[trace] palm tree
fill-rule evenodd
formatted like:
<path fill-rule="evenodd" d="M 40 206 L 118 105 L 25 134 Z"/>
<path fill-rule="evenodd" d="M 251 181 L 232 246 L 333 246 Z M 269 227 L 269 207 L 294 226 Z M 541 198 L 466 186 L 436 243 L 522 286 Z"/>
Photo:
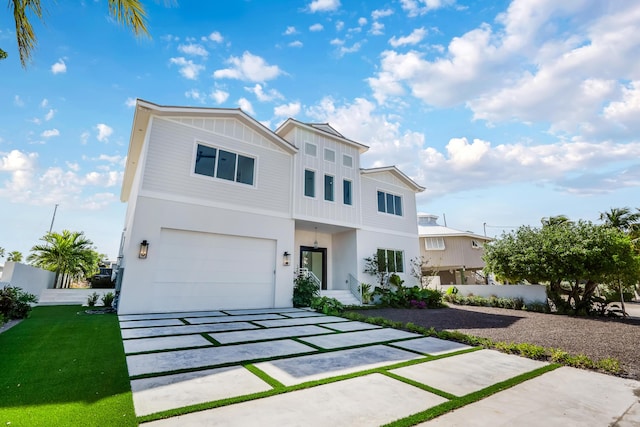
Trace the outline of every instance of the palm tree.
<path fill-rule="evenodd" d="M 9 8 L 12 12 L 15 20 L 17 42 L 21 64 L 25 68 L 31 57 L 32 50 L 36 47 L 37 39 L 33 28 L 30 21 L 30 15 L 42 20 L 42 9 L 40 0 L 9 0 Z M 112 17 L 119 23 L 123 24 L 132 30 L 136 36 L 149 35 L 146 25 L 146 13 L 140 0 L 108 0 L 109 12 Z M 6 52 L 0 50 L 0 59 L 6 56 Z"/>
<path fill-rule="evenodd" d="M 604 222 L 604 225 L 615 228 L 623 232 L 628 233 L 632 232 L 640 226 L 640 211 L 633 213 L 629 207 L 624 207 L 622 208 L 611 208 L 609 211 L 600 213 L 599 219 Z"/>
<path fill-rule="evenodd" d="M 12 262 L 21 262 L 23 257 L 23 254 L 19 251 L 11 251 L 8 256 L 7 261 Z"/>
<path fill-rule="evenodd" d="M 40 239 L 46 243 L 33 246 L 31 250 L 32 253 L 27 257 L 27 261 L 33 265 L 56 273 L 55 281 L 56 287 L 67 287 L 70 279 L 73 278 L 85 277 L 94 271 L 97 265 L 92 246 L 93 242 L 85 237 L 84 232 L 71 232 L 68 230 L 63 230 L 62 234 L 52 232 L 48 233 Z"/>
<path fill-rule="evenodd" d="M 563 215 L 556 215 L 558 216 L 543 217 L 541 220 L 542 225 L 545 226 L 568 225 L 574 224 L 573 223 L 567 216 Z"/>

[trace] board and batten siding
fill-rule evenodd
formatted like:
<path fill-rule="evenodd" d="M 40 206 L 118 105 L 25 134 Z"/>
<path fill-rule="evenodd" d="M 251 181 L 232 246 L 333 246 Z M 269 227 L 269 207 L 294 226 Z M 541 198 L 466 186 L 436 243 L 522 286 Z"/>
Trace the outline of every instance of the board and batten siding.
<path fill-rule="evenodd" d="M 333 138 L 324 136 L 321 131 L 313 131 L 297 127 L 282 137 L 295 145 L 299 150 L 296 159 L 294 191 L 294 217 L 320 221 L 327 221 L 340 225 L 355 226 L 359 223 L 360 211 L 360 195 L 359 152 L 356 147 L 345 143 L 341 143 Z M 311 198 L 304 195 L 304 175 L 306 168 L 315 171 L 315 197 Z M 334 179 L 334 202 L 324 200 L 324 174 L 332 175 Z M 352 182 L 352 205 L 344 205 L 343 200 L 343 183 L 345 179 Z M 325 148 L 335 151 L 335 161 L 333 162 L 324 159 L 324 152 Z M 305 143 L 310 143 L 316 145 L 316 156 L 307 155 Z M 352 160 L 352 167 L 343 166 L 343 155 L 351 156 Z"/>
<path fill-rule="evenodd" d="M 152 120 L 142 187 L 143 191 L 168 194 L 195 200 L 201 200 L 206 203 L 218 203 L 277 212 L 287 215 L 290 211 L 290 193 L 288 184 L 292 175 L 292 163 L 291 154 L 285 152 L 248 127 L 232 119 L 211 120 L 207 119 L 181 119 L 180 122 L 156 117 Z M 255 158 L 254 186 L 246 185 L 194 174 L 195 146 L 200 143 Z"/>
<path fill-rule="evenodd" d="M 421 255 L 429 261 L 428 266 L 431 268 L 457 267 L 464 266 L 467 268 L 482 268 L 486 265 L 482 259 L 484 251 L 482 248 L 473 248 L 471 241 L 475 239 L 465 236 L 453 236 L 449 237 L 444 237 L 445 250 L 426 250 L 426 245 L 424 236 L 420 238 L 420 247 Z M 477 243 L 483 244 L 482 240 Z"/>
<path fill-rule="evenodd" d="M 362 218 L 363 226 L 391 230 L 398 232 L 405 233 L 417 234 L 417 213 L 416 208 L 415 193 L 411 190 L 399 179 L 390 172 L 379 172 L 381 173 L 369 174 L 361 176 Z M 402 198 L 402 216 L 378 212 L 377 199 L 377 191 L 382 191 L 403 197 Z"/>

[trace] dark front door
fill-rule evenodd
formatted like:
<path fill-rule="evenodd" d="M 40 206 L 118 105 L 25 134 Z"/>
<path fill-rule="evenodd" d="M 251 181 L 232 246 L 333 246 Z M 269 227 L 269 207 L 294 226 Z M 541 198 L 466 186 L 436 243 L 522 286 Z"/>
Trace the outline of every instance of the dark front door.
<path fill-rule="evenodd" d="M 326 262 L 327 248 L 318 248 L 303 246 L 300 247 L 300 267 L 305 268 L 314 273 L 314 275 L 321 281 L 321 289 L 326 290 L 327 288 L 326 272 L 327 268 Z"/>

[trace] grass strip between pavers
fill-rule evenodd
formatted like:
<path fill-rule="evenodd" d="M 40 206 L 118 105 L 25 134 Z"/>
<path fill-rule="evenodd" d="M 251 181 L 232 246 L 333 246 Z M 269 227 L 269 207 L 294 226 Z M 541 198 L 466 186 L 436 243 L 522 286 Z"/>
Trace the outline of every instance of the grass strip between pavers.
<path fill-rule="evenodd" d="M 0 424 L 15 426 L 137 426 L 124 351 L 117 316 L 113 314 L 85 314 L 83 306 L 73 306 L 39 306 L 34 308 L 29 318 L 0 335 L 0 346 L 2 352 L 0 364 Z"/>

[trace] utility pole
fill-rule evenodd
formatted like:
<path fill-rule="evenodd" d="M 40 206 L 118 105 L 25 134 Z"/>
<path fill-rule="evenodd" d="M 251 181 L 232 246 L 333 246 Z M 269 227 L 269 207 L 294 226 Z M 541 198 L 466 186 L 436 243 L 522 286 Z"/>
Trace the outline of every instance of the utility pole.
<path fill-rule="evenodd" d="M 55 206 L 53 214 L 49 231 L 49 233 L 51 233 L 53 226 L 55 218 L 55 217 L 57 210 L 58 204 L 55 204 Z"/>

